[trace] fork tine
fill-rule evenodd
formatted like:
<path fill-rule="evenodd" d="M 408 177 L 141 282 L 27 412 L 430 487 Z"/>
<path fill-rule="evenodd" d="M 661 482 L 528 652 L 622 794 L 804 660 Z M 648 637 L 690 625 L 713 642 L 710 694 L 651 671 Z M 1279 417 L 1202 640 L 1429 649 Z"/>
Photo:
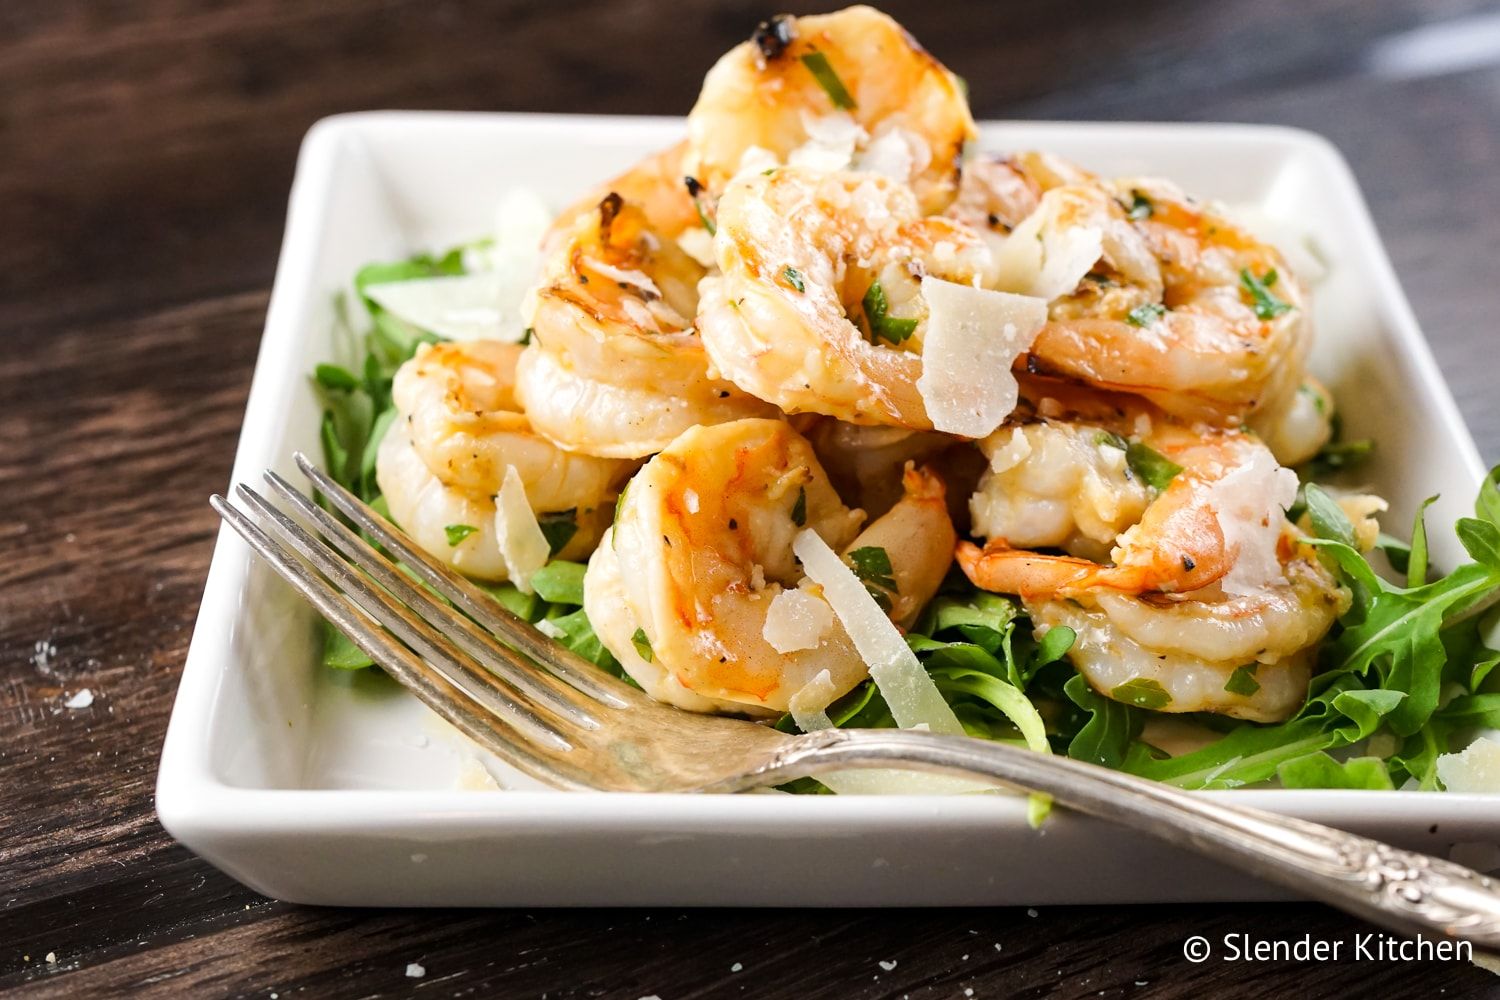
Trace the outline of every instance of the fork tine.
<path fill-rule="evenodd" d="M 534 741 L 547 743 L 557 750 L 571 749 L 572 744 L 565 732 L 538 715 L 531 704 L 518 698 L 507 685 L 464 654 L 411 610 L 375 586 L 356 569 L 341 560 L 303 528 L 246 485 L 238 485 L 238 493 L 262 515 L 267 526 L 366 613 L 418 653 L 452 683 Z"/>
<path fill-rule="evenodd" d="M 408 536 L 319 469 L 303 452 L 293 455 L 299 468 L 332 504 L 395 555 L 426 582 L 481 625 L 576 688 L 615 708 L 636 707 L 644 702 L 645 696 L 539 632 L 533 625 L 498 604 L 469 581 L 423 552 Z"/>
<path fill-rule="evenodd" d="M 535 702 L 575 724 L 597 730 L 600 724 L 579 702 L 587 696 L 538 669 L 510 647 L 506 647 L 472 621 L 415 584 L 341 521 L 319 506 L 274 471 L 264 473 L 271 487 L 306 519 L 315 523 L 317 531 L 331 544 L 461 649 Z"/>
<path fill-rule="evenodd" d="M 528 741 L 476 700 L 387 633 L 370 616 L 263 531 L 255 522 L 220 495 L 210 497 L 211 506 L 282 578 L 294 587 L 314 608 L 432 710 L 488 751 L 525 773 L 554 787 L 577 789 L 594 787 L 583 776 L 532 750 Z"/>

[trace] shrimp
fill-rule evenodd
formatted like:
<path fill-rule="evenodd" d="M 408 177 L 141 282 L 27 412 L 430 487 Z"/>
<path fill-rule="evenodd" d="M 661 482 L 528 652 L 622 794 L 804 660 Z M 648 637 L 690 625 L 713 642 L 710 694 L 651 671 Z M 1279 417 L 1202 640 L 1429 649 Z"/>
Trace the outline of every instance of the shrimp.
<path fill-rule="evenodd" d="M 391 392 L 398 416 L 377 451 L 376 477 L 394 519 L 428 552 L 456 569 L 481 579 L 500 580 L 507 576 L 495 533 L 495 497 L 510 466 L 515 468 L 535 512 L 568 515 L 578 528 L 558 555 L 570 559 L 586 556 L 609 523 L 611 501 L 634 463 L 566 453 L 535 433 L 517 404 L 513 386 L 521 345 L 492 341 L 424 345 L 396 374 Z M 449 540 L 451 525 L 472 529 L 456 544 Z"/>
<path fill-rule="evenodd" d="M 706 271 L 674 242 L 652 229 L 646 213 L 613 193 L 578 219 L 545 264 L 543 278 L 530 303 L 533 343 L 522 356 L 517 373 L 517 395 L 534 428 L 560 447 L 586 454 L 615 458 L 639 458 L 659 451 L 690 426 L 774 413 L 774 408 L 709 375 L 707 356 L 693 323 L 698 304 L 697 284 Z"/>
<path fill-rule="evenodd" d="M 1140 179 L 1065 184 L 1044 190 L 1034 212 L 1020 224 L 999 255 L 998 288 L 1039 293 L 1051 299 L 1048 321 L 1018 365 L 1029 371 L 1144 397 L 1175 417 L 1223 426 L 1240 426 L 1262 411 L 1275 412 L 1298 389 L 1311 336 L 1305 292 L 1275 249 L 1255 239 L 1215 209 L 1196 202 L 1165 181 Z M 1099 258 L 1076 286 L 1037 292 L 1047 281 L 1048 248 L 1097 238 Z"/>
<path fill-rule="evenodd" d="M 873 166 L 912 186 L 924 215 L 942 211 L 956 196 L 963 145 L 976 134 L 965 95 L 956 77 L 916 43 L 893 19 L 869 7 L 854 6 L 832 14 L 797 17 L 782 15 L 760 25 L 750 40 L 728 51 L 707 74 L 699 97 L 688 117 L 688 171 L 714 193 L 721 192 L 752 149 L 765 150 L 781 162 L 813 138 L 829 120 L 848 116 L 856 147 Z"/>
<path fill-rule="evenodd" d="M 1331 438 L 1335 411 L 1332 395 L 1319 381 L 1305 375 L 1296 392 L 1284 395 L 1278 403 L 1259 412 L 1251 418 L 1250 426 L 1270 448 L 1278 461 L 1287 466 L 1296 466 L 1313 458 Z"/>
<path fill-rule="evenodd" d="M 643 467 L 626 488 L 614 527 L 591 559 L 585 579 L 585 610 L 602 642 L 653 697 L 686 709 L 768 715 L 786 711 L 790 697 L 826 670 L 837 695 L 848 691 L 867 675 L 867 668 L 813 583 L 803 577 L 791 547 L 797 534 L 808 527 L 839 551 L 881 548 L 890 565 L 889 579 L 878 581 L 893 621 L 908 628 L 942 581 L 952 557 L 941 545 L 956 538 L 947 515 L 942 480 L 921 470 L 907 470 L 905 495 L 891 510 L 862 529 L 863 513 L 843 505 L 807 442 L 783 420 L 747 419 L 688 431 Z M 807 642 L 808 648 L 779 651 L 765 636 L 772 603 L 789 594 L 823 612 L 822 634 Z"/>
<path fill-rule="evenodd" d="M 671 147 L 647 157 L 621 174 L 597 186 L 559 213 L 543 241 L 543 253 L 549 255 L 565 242 L 579 217 L 594 211 L 612 193 L 641 210 L 651 231 L 675 241 L 683 234 L 703 224 L 685 183 L 684 157 L 687 147 L 684 141 Z"/>
<path fill-rule="evenodd" d="M 738 386 L 786 411 L 822 413 L 855 424 L 881 424 L 931 431 L 932 424 L 917 388 L 927 307 L 919 288 L 922 273 L 972 285 L 990 265 L 991 255 L 977 234 L 952 220 L 922 215 L 909 189 L 880 175 L 786 167 L 736 180 L 720 198 L 715 249 L 723 277 L 703 283 L 699 318 L 704 344 L 716 368 Z M 869 296 L 878 292 L 889 316 L 908 327 L 894 337 L 868 338 L 854 318 L 871 327 Z"/>
<path fill-rule="evenodd" d="M 1002 428 L 977 444 L 990 463 L 970 500 L 973 533 L 986 538 L 999 537 L 1020 549 L 1057 548 L 1089 560 L 1104 561 L 1117 536 L 1140 520 L 1152 498 L 1150 488 L 1129 470 L 1125 450 L 1111 445 L 1111 431 L 1064 421 L 1042 421 Z"/>
<path fill-rule="evenodd" d="M 982 154 L 965 163 L 956 199 L 944 214 L 975 229 L 1002 238 L 1010 233 L 1036 209 L 1044 192 L 1065 184 L 1093 184 L 1097 178 L 1080 167 L 1054 154 L 1030 151 L 1004 156 Z"/>
<path fill-rule="evenodd" d="M 1135 520 L 1116 536 L 1109 565 L 1072 554 L 1052 555 L 1015 547 L 1011 539 L 993 535 L 985 548 L 961 542 L 956 558 L 966 575 L 980 588 L 1018 595 L 1041 631 L 1065 624 L 1079 636 L 1068 654 L 1077 670 L 1102 694 L 1172 712 L 1210 711 L 1263 721 L 1285 718 L 1303 702 L 1315 647 L 1348 603 L 1348 595 L 1299 541 L 1301 534 L 1283 516 L 1296 494 L 1296 478 L 1248 434 L 1157 425 L 1147 439 L 1181 469 L 1160 492 L 1146 491 L 1109 458 L 1088 454 L 1089 447 L 1119 451 L 1104 428 L 1043 424 L 1010 430 L 1008 439 L 989 443 L 998 467 L 981 486 L 981 497 L 1017 489 L 1013 508 L 976 497 L 976 525 L 988 531 L 1011 527 L 1030 544 L 1091 549 L 1124 519 Z M 1055 509 L 1038 518 L 1025 508 L 1036 492 Z M 1242 667 L 1254 676 L 1231 685 L 1230 678 Z"/>

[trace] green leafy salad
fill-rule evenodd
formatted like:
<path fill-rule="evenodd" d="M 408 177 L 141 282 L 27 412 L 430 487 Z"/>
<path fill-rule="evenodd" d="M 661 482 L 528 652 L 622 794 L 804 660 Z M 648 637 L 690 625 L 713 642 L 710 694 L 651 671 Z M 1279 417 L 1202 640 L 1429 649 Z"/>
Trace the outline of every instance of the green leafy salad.
<path fill-rule="evenodd" d="M 1018 601 L 979 590 L 955 570 L 905 639 L 969 734 L 1061 754 L 1191 789 L 1228 788 L 1273 781 L 1290 788 L 1440 789 L 1437 762 L 1481 730 L 1500 727 L 1500 689 L 1486 683 L 1500 657 L 1500 467 L 1481 484 L 1473 516 L 1459 519 L 1455 531 L 1471 561 L 1440 573 L 1429 559 L 1426 527 L 1419 511 L 1408 540 L 1382 536 L 1379 547 L 1399 581 L 1385 579 L 1357 549 L 1352 524 L 1330 494 L 1310 479 L 1354 466 L 1372 450 L 1369 442 L 1341 442 L 1337 438 L 1301 470 L 1303 485 L 1290 517 L 1310 527 L 1318 552 L 1352 594 L 1352 602 L 1322 645 L 1307 702 L 1284 723 L 1258 724 L 1215 715 L 1158 713 L 1165 692 L 1151 681 L 1134 681 L 1102 697 L 1075 672 L 1065 655 L 1076 637 L 1068 627 L 1054 627 L 1038 638 Z M 318 364 L 312 378 L 323 407 L 321 437 L 326 467 L 342 485 L 387 515 L 374 473 L 376 449 L 395 415 L 390 392 L 394 373 L 424 343 L 441 339 L 393 315 L 365 294 L 372 284 L 465 273 L 464 247 L 442 255 L 367 265 L 354 280 L 369 326 L 357 336 L 344 319 L 344 331 L 353 348 L 343 364 Z M 533 595 L 508 584 L 482 584 L 495 599 L 601 669 L 630 680 L 593 631 L 583 609 L 583 564 L 554 559 L 532 577 Z M 873 681 L 865 680 L 825 712 L 835 726 L 881 728 L 897 725 Z M 890 558 L 879 548 L 850 553 L 851 568 L 878 600 L 889 587 Z M 370 667 L 370 659 L 326 622 L 323 665 L 343 670 Z M 1195 747 L 1171 755 L 1152 741 L 1165 722 L 1196 727 Z M 1176 469 L 1159 455 L 1139 453 L 1129 457 L 1147 481 L 1170 480 Z M 1235 670 L 1225 690 L 1247 696 L 1259 690 L 1254 664 Z M 793 792 L 827 791 L 810 778 L 785 787 Z M 474 527 L 454 524 L 446 530 L 454 546 Z M 883 300 L 865 306 L 889 326 Z M 790 714 L 775 723 L 782 731 L 798 731 Z M 568 538 L 548 533 L 555 554 Z M 888 340 L 910 331 L 881 327 Z"/>

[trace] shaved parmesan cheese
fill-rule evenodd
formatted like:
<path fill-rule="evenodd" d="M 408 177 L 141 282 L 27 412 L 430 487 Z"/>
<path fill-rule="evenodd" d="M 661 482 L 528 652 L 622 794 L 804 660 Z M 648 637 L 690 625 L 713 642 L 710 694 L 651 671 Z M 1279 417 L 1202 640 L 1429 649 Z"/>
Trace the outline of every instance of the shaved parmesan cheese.
<path fill-rule="evenodd" d="M 936 430 L 979 439 L 993 432 L 1016 407 L 1019 387 L 1010 369 L 1016 358 L 1028 349 L 1047 319 L 1047 305 L 1043 299 L 971 287 L 926 276 L 920 286 L 929 310 L 922 354 L 923 370 L 916 386 Z"/>
<path fill-rule="evenodd" d="M 1500 743 L 1488 737 L 1480 737 L 1462 751 L 1438 756 L 1436 762 L 1437 774 L 1447 791 L 1459 793 L 1500 793 Z"/>
<path fill-rule="evenodd" d="M 364 291 L 368 297 L 393 315 L 421 329 L 455 340 L 502 339 L 501 300 L 505 292 L 505 282 L 500 274 L 491 271 L 481 273 L 413 279 L 369 285 Z M 512 311 L 519 318 L 519 295 Z"/>
<path fill-rule="evenodd" d="M 825 598 L 849 635 L 896 720 L 903 729 L 926 723 L 934 732 L 961 735 L 965 732 L 953 711 L 892 622 L 843 560 L 811 529 L 803 529 L 794 540 L 794 551 L 812 580 L 823 588 Z"/>
<path fill-rule="evenodd" d="M 514 466 L 507 466 L 501 489 L 495 499 L 495 523 L 498 549 L 507 570 L 508 579 L 524 593 L 531 594 L 530 577 L 547 562 L 550 556 L 550 546 L 540 527 L 526 495 L 520 478 Z"/>
<path fill-rule="evenodd" d="M 833 612 L 825 601 L 800 589 L 784 589 L 777 593 L 770 602 L 763 626 L 763 637 L 780 654 L 816 648 L 833 623 Z"/>
<path fill-rule="evenodd" d="M 1268 449 L 1255 448 L 1248 462 L 1230 471 L 1209 486 L 1210 499 L 1228 551 L 1238 551 L 1233 564 L 1220 583 L 1226 594 L 1247 595 L 1261 592 L 1267 584 L 1284 579 L 1284 571 L 1277 555 L 1278 544 L 1285 522 L 1285 511 L 1295 503 L 1299 483 L 1295 473 L 1278 465 Z"/>
<path fill-rule="evenodd" d="M 1049 192 L 1035 211 L 1019 224 L 1000 248 L 995 260 L 996 273 L 995 286 L 1003 290 L 1039 297 L 1049 302 L 1074 290 L 1103 254 L 1103 233 L 1098 227 L 1060 222 L 1057 217 L 1064 214 L 1067 204 L 1064 192 Z"/>
<path fill-rule="evenodd" d="M 388 312 L 418 328 L 455 340 L 494 339 L 520 341 L 527 325 L 522 304 L 540 269 L 540 245 L 553 216 L 545 203 L 530 189 L 514 188 L 502 198 L 497 214 L 493 240 L 487 245 L 473 245 L 463 252 L 464 274 L 384 283 L 367 287 L 364 293 Z"/>
<path fill-rule="evenodd" d="M 806 733 L 832 728 L 833 724 L 825 710 L 835 699 L 836 693 L 829 671 L 824 669 L 802 688 L 792 695 L 788 704 L 789 711 L 798 727 Z"/>

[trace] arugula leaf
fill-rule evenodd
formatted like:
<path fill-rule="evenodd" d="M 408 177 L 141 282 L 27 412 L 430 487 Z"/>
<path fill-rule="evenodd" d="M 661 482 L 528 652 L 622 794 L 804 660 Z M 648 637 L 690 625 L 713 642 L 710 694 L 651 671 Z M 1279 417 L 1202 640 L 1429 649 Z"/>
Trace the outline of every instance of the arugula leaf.
<path fill-rule="evenodd" d="M 1307 516 L 1316 537 L 1332 540 L 1346 546 L 1353 546 L 1356 540 L 1353 526 L 1341 506 L 1318 485 L 1310 483 L 1304 486 L 1302 493 Z"/>
<path fill-rule="evenodd" d="M 1465 614 L 1477 614 L 1500 596 L 1500 568 L 1477 563 L 1463 564 L 1443 579 L 1414 588 L 1398 587 L 1378 577 L 1363 557 L 1351 547 L 1337 540 L 1315 539 L 1311 543 L 1319 546 L 1341 569 L 1354 594 L 1354 602 L 1341 620 L 1343 631 L 1324 649 L 1330 672 L 1373 675 L 1383 689 L 1408 695 L 1387 721 L 1397 736 L 1409 736 L 1421 729 L 1438 704 L 1443 669 L 1448 660 L 1441 633 Z"/>
<path fill-rule="evenodd" d="M 319 619 L 321 638 L 321 652 L 320 661 L 322 666 L 333 669 L 354 670 L 366 668 L 374 665 L 374 661 L 340 630 L 325 619 Z"/>
<path fill-rule="evenodd" d="M 1404 569 L 1407 579 L 1407 588 L 1422 587 L 1427 582 L 1428 564 L 1428 546 L 1425 519 L 1426 509 L 1439 498 L 1435 495 L 1429 497 L 1420 504 L 1414 519 L 1411 541 L 1407 551 L 1406 565 Z M 1396 567 L 1399 571 L 1404 567 Z"/>
<path fill-rule="evenodd" d="M 1141 714 L 1130 706 L 1103 696 L 1094 691 L 1083 677 L 1075 674 L 1064 684 L 1064 693 L 1076 705 L 1089 714 L 1089 719 L 1075 734 L 1068 746 L 1068 757 L 1117 769 L 1123 766 L 1129 748 L 1140 733 L 1143 721 Z"/>
<path fill-rule="evenodd" d="M 807 515 L 807 500 L 805 487 L 799 489 L 798 495 L 791 512 L 791 518 L 794 524 L 799 527 L 805 526 Z"/>
<path fill-rule="evenodd" d="M 1492 524 L 1500 525 L 1500 465 L 1496 465 L 1486 476 L 1482 482 L 1475 504 L 1475 512 L 1477 517 Z"/>
<path fill-rule="evenodd" d="M 360 381 L 344 367 L 333 364 L 321 363 L 316 365 L 314 377 L 320 385 L 327 389 L 345 391 L 353 390 L 360 386 Z"/>
<path fill-rule="evenodd" d="M 1154 214 L 1154 203 L 1140 191 L 1132 189 L 1131 194 L 1131 202 L 1127 210 L 1127 217 L 1133 221 L 1138 221 L 1149 217 Z"/>
<path fill-rule="evenodd" d="M 524 620 L 534 623 L 542 617 L 546 609 L 545 604 L 537 594 L 525 594 L 514 585 L 508 582 L 500 583 L 475 582 L 478 586 L 503 607 Z"/>
<path fill-rule="evenodd" d="M 870 285 L 862 299 L 862 306 L 870 331 L 872 341 L 882 338 L 894 344 L 898 344 L 912 336 L 918 324 L 916 319 L 900 319 L 889 316 L 889 306 L 883 287 L 877 279 Z"/>
<path fill-rule="evenodd" d="M 1392 790 L 1394 786 L 1386 762 L 1377 757 L 1359 757 L 1340 762 L 1321 750 L 1283 762 L 1277 767 L 1277 775 L 1282 786 L 1288 788 L 1345 788 L 1383 790 Z"/>
<path fill-rule="evenodd" d="M 580 609 L 567 614 L 548 615 L 547 619 L 553 627 L 563 633 L 555 640 L 588 661 L 616 676 L 621 676 L 623 671 L 618 662 L 597 637 L 585 613 Z"/>
<path fill-rule="evenodd" d="M 530 582 L 532 587 L 541 598 L 551 603 L 578 606 L 583 605 L 584 587 L 584 578 L 587 567 L 582 563 L 553 559 L 532 575 Z"/>
<path fill-rule="evenodd" d="M 1351 441 L 1331 441 L 1323 446 L 1315 455 L 1299 468 L 1303 478 L 1312 479 L 1324 478 L 1342 471 L 1360 466 L 1369 460 L 1377 447 L 1372 439 L 1359 439 Z"/>
<path fill-rule="evenodd" d="M 1241 268 L 1240 273 L 1241 285 L 1250 296 L 1255 315 L 1262 320 L 1271 320 L 1293 309 L 1292 305 L 1277 298 L 1270 290 L 1279 279 L 1275 269 L 1268 270 L 1264 276 L 1258 278 L 1247 268 Z"/>
<path fill-rule="evenodd" d="M 805 65 L 828 96 L 835 107 L 844 110 L 851 110 L 857 107 L 854 100 L 832 67 L 826 55 L 822 52 L 814 51 L 802 55 L 800 61 Z"/>

